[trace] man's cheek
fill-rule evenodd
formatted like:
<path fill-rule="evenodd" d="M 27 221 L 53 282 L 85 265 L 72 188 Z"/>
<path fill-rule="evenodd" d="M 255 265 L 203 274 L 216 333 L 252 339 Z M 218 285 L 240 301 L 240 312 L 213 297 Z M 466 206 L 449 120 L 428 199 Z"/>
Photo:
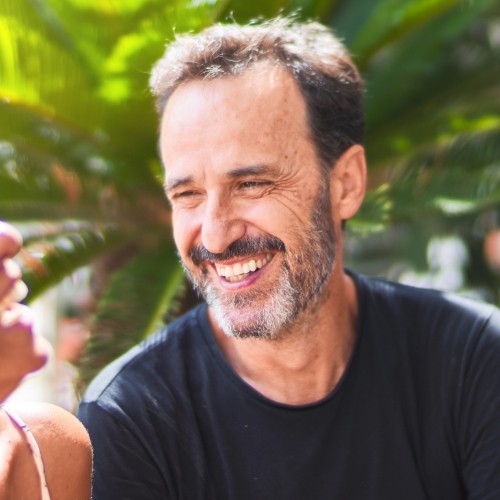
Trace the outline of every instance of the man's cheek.
<path fill-rule="evenodd" d="M 191 274 L 194 279 L 198 278 L 202 276 L 206 276 L 208 273 L 208 267 L 205 262 L 195 263 L 191 257 L 189 250 L 185 255 L 181 255 L 182 262 L 184 267 L 187 272 Z"/>

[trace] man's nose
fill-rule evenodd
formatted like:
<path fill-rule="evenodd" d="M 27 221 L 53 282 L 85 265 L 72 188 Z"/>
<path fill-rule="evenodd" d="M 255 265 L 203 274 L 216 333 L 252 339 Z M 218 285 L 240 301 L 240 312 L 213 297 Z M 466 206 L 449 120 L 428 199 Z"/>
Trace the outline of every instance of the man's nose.
<path fill-rule="evenodd" d="M 230 204 L 224 204 L 217 200 L 209 200 L 206 204 L 202 225 L 201 236 L 202 242 L 206 249 L 213 253 L 223 253 L 230 244 L 244 236 L 245 232 L 245 224 L 232 208 Z"/>

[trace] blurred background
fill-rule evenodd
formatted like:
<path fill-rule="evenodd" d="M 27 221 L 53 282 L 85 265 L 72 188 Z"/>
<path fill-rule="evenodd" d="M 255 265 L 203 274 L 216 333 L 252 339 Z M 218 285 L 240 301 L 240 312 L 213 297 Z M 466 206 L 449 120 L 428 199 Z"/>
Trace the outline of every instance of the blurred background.
<path fill-rule="evenodd" d="M 500 0 L 213 0 L 0 0 L 0 218 L 15 224 L 23 234 L 26 245 L 19 257 L 30 292 L 27 301 L 34 306 L 39 331 L 50 339 L 55 349 L 51 363 L 38 375 L 29 379 L 12 398 L 47 400 L 73 410 L 81 390 L 102 367 L 170 319 L 191 306 L 196 299 L 185 283 L 172 242 L 169 211 L 162 189 L 162 170 L 156 152 L 157 120 L 147 86 L 150 68 L 176 33 L 199 30 L 215 22 L 232 18 L 240 22 L 294 12 L 298 18 L 319 20 L 328 25 L 346 42 L 366 81 L 367 145 L 370 187 L 364 208 L 347 227 L 347 265 L 354 270 L 418 285 L 452 291 L 500 304 Z"/>

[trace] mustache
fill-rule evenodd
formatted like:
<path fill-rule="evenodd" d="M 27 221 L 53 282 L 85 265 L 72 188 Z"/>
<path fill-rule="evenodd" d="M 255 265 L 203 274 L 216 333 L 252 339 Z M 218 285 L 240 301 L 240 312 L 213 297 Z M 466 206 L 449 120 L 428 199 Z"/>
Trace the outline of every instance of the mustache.
<path fill-rule="evenodd" d="M 265 236 L 254 238 L 242 238 L 231 243 L 223 253 L 213 253 L 207 250 L 204 245 L 199 245 L 190 249 L 189 256 L 195 265 L 199 265 L 204 261 L 218 262 L 244 256 L 271 251 L 276 251 L 285 252 L 285 244 L 279 238 L 272 236 Z"/>

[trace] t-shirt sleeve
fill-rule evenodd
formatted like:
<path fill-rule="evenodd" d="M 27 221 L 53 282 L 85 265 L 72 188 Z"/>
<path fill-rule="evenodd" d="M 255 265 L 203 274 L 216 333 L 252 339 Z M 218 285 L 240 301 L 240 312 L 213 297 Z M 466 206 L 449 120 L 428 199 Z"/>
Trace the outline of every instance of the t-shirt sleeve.
<path fill-rule="evenodd" d="M 471 349 L 471 355 L 468 363 L 464 364 L 462 399 L 459 409 L 459 436 L 464 484 L 468 500 L 491 500 L 500 498 L 500 312 L 496 311 L 492 315 L 476 339 L 475 344 Z"/>
<path fill-rule="evenodd" d="M 89 431 L 94 451 L 93 491 L 92 496 L 93 500 L 149 500 L 158 498 L 168 500 L 177 498 L 165 477 L 165 471 L 161 471 L 151 453 L 145 446 L 146 442 L 138 429 L 129 426 L 116 415 L 100 406 L 98 402 L 83 402 L 80 406 L 78 416 Z"/>

